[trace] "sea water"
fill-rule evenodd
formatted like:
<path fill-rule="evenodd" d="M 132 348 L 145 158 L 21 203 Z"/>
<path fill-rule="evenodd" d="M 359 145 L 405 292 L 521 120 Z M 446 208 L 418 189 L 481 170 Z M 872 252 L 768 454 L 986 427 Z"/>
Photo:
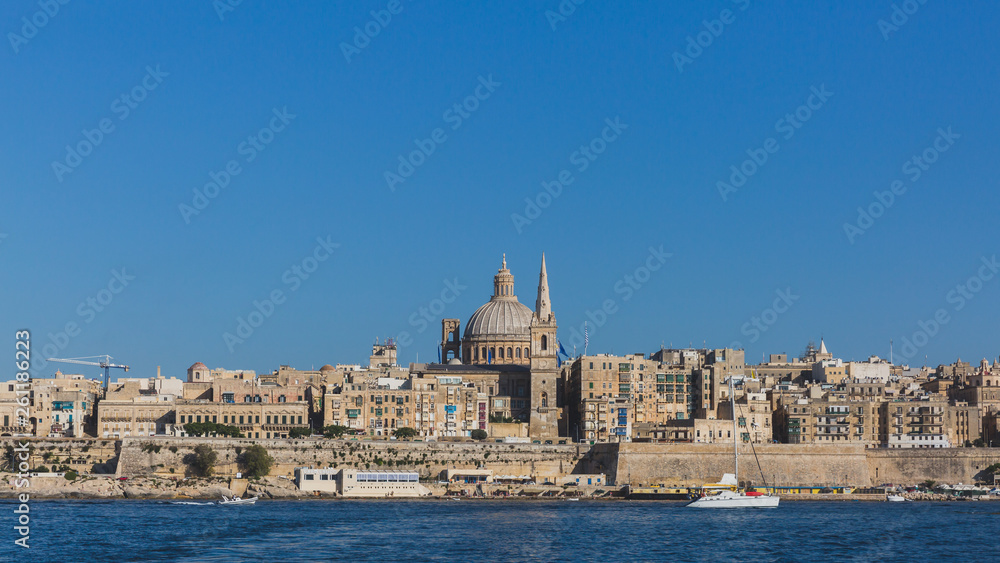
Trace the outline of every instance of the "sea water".
<path fill-rule="evenodd" d="M 14 545 L 14 502 L 0 501 L 0 519 L 4 520 L 0 561 L 343 561 L 634 561 L 1000 561 L 1000 502 L 861 502 L 783 501 L 778 509 L 694 510 L 678 502 L 650 501 L 474 500 L 260 501 L 251 506 L 188 505 L 159 501 L 31 501 L 29 550 Z"/>

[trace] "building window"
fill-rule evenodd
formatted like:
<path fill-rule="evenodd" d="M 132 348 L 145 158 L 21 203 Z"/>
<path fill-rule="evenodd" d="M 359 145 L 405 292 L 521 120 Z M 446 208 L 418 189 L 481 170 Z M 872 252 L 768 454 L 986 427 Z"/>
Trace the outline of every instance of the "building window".
<path fill-rule="evenodd" d="M 266 424 L 271 424 L 271 417 L 272 416 L 268 415 L 266 417 Z"/>
<path fill-rule="evenodd" d="M 286 415 L 282 415 L 282 424 L 287 424 L 287 417 Z"/>
<path fill-rule="evenodd" d="M 197 415 L 196 420 L 199 424 L 201 421 L 201 415 Z"/>
<path fill-rule="evenodd" d="M 541 350 L 547 350 L 547 343 L 548 345 L 547 335 L 542 335 L 541 340 Z"/>
<path fill-rule="evenodd" d="M 530 348 L 526 347 L 524 349 L 524 358 L 529 358 L 529 349 Z"/>
<path fill-rule="evenodd" d="M 507 350 L 507 357 L 509 358 L 513 358 L 512 348 L 508 347 Z"/>
<path fill-rule="evenodd" d="M 302 425 L 302 416 L 298 416 L 298 424 Z"/>
<path fill-rule="evenodd" d="M 521 354 L 521 350 L 522 349 L 518 348 L 516 350 L 516 358 L 519 359 L 522 357 Z"/>
<path fill-rule="evenodd" d="M 499 358 L 504 358 L 504 351 L 503 347 L 500 347 L 499 352 Z"/>
<path fill-rule="evenodd" d="M 240 425 L 244 424 L 244 416 L 241 415 L 239 418 L 239 423 Z"/>

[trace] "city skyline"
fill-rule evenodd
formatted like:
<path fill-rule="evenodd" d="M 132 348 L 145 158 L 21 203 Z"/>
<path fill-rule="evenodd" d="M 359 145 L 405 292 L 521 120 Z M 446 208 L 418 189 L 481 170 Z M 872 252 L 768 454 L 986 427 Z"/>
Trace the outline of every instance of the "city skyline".
<path fill-rule="evenodd" d="M 726 348 L 739 343 L 751 363 L 768 353 L 800 354 L 807 342 L 825 339 L 832 353 L 847 360 L 900 354 L 906 338 L 915 343 L 911 366 L 996 358 L 993 313 L 1000 305 L 994 165 L 997 77 L 982 64 L 998 54 L 990 32 L 999 17 L 989 5 L 918 4 L 907 14 L 886 6 L 790 5 L 776 11 L 749 1 L 719 1 L 707 4 L 452 6 L 375 2 L 349 6 L 88 6 L 67 4 L 40 18 L 38 2 L 12 2 L 0 7 L 7 45 L 2 64 L 19 87 L 10 93 L 0 162 L 10 187 L 0 218 L 0 285 L 5 289 L 1 330 L 31 329 L 38 358 L 111 355 L 138 376 L 181 375 L 191 363 L 258 370 L 363 362 L 372 341 L 409 332 L 414 342 L 400 349 L 400 363 L 436 360 L 440 317 L 468 318 L 490 293 L 490 279 L 506 252 L 521 302 L 531 307 L 537 263 L 545 252 L 560 338 L 568 350 L 586 320 L 592 353 L 650 353 L 662 346 Z M 237 334 L 242 319 L 256 313 L 266 318 L 245 339 Z M 36 377 L 69 366 L 35 362 Z"/>

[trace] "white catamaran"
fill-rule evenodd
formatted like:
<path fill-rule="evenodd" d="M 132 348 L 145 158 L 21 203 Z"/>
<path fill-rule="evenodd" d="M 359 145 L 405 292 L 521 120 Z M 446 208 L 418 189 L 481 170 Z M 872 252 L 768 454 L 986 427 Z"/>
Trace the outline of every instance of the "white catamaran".
<path fill-rule="evenodd" d="M 739 462 L 737 421 L 734 390 L 732 376 L 729 380 L 729 392 L 732 409 L 733 425 L 735 474 L 725 474 L 719 483 L 702 486 L 702 496 L 685 506 L 697 508 L 777 508 L 779 504 L 779 497 L 775 495 L 753 491 L 738 491 Z"/>

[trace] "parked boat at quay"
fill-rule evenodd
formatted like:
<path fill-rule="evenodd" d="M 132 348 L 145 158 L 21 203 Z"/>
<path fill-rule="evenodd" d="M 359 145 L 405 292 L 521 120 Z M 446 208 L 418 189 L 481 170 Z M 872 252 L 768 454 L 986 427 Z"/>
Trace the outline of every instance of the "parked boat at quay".
<path fill-rule="evenodd" d="M 702 486 L 702 496 L 694 500 L 686 506 L 696 508 L 778 508 L 780 498 L 776 495 L 755 491 L 740 491 L 738 484 L 739 467 L 738 432 L 733 378 L 729 377 L 729 395 L 733 416 L 733 426 L 734 460 L 735 472 L 731 474 L 725 474 L 719 483 Z M 762 481 L 764 476 L 761 470 Z"/>

